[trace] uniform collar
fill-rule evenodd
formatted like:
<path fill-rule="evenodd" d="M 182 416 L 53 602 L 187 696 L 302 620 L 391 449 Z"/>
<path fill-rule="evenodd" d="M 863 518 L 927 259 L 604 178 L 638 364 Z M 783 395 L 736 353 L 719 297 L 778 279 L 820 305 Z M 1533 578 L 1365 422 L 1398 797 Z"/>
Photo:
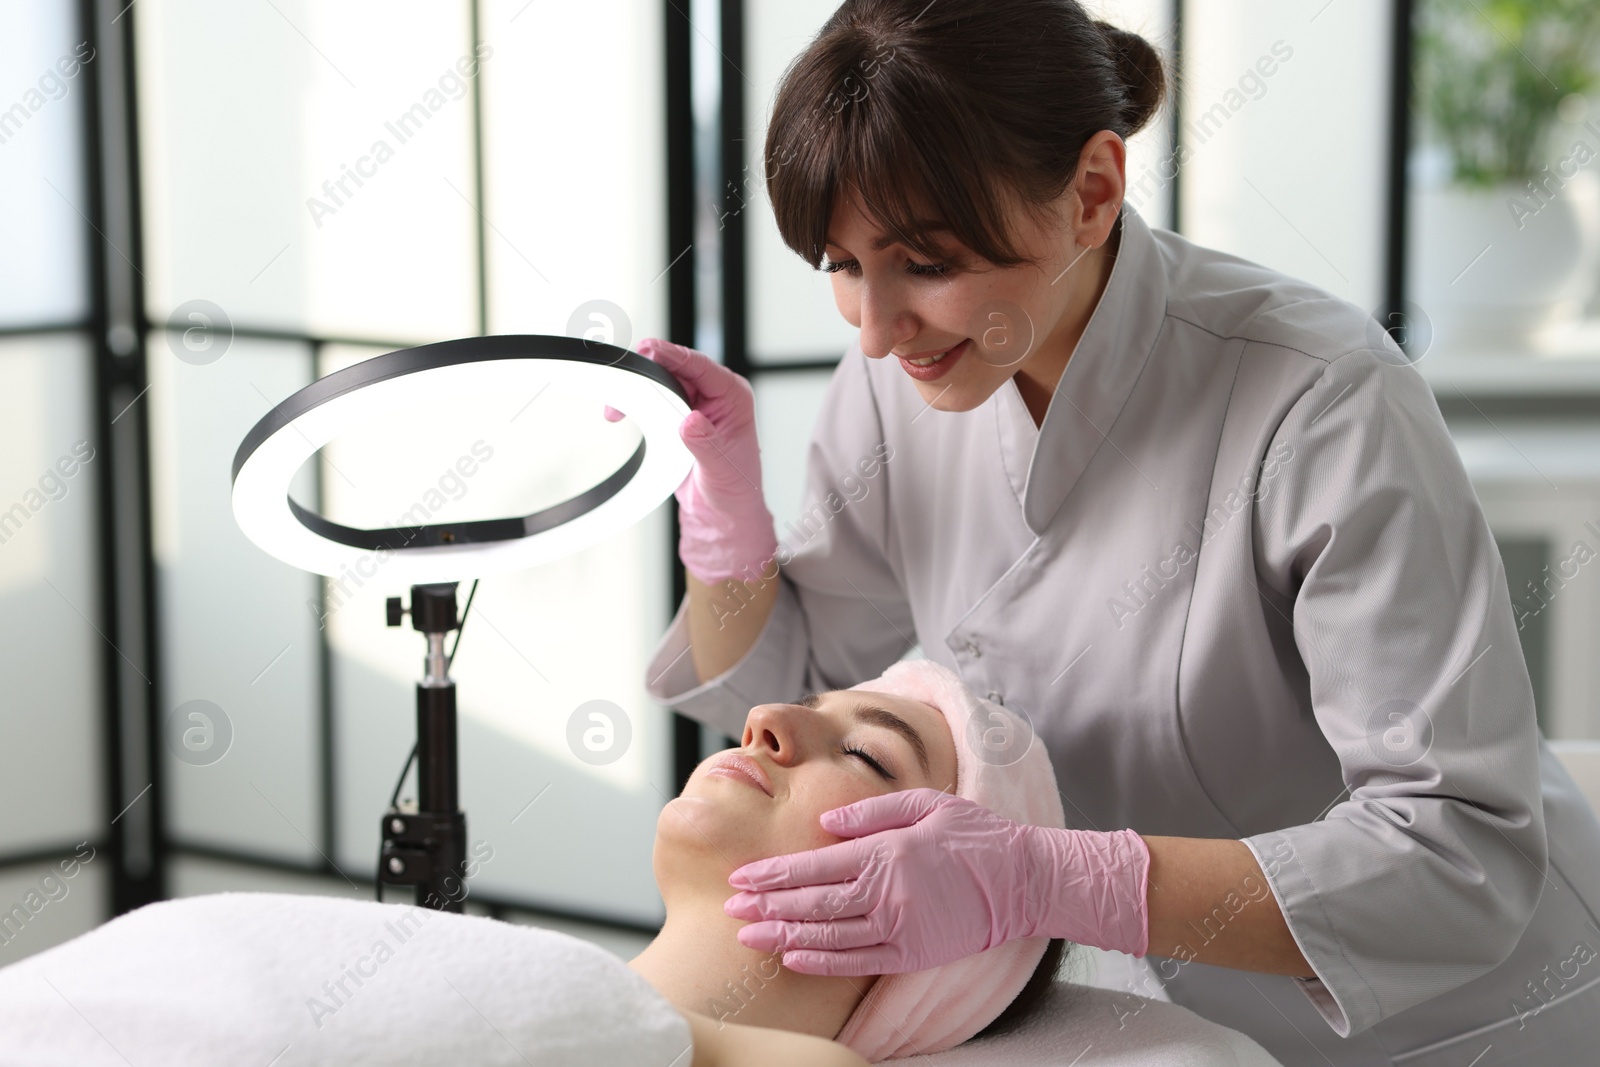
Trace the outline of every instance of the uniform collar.
<path fill-rule="evenodd" d="M 1110 277 L 1053 393 L 1035 443 L 1023 499 L 1023 518 L 1036 536 L 1047 527 L 1114 426 L 1160 335 L 1167 306 L 1167 278 L 1150 227 L 1126 200 L 1118 217 L 1122 236 Z M 1130 465 L 1129 476 L 1138 477 Z"/>

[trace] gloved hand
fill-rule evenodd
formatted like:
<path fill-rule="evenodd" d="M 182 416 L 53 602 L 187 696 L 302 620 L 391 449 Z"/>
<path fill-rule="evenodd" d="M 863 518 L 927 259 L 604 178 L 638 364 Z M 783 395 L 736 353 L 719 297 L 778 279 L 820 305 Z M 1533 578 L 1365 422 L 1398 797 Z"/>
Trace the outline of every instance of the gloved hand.
<path fill-rule="evenodd" d="M 679 555 L 687 570 L 705 584 L 714 585 L 733 577 L 758 576 L 778 552 L 774 520 L 764 501 L 752 387 L 746 379 L 699 352 L 658 338 L 644 338 L 634 349 L 675 375 L 688 394 L 692 410 L 679 425 L 680 438 L 696 459 L 693 469 L 674 493 L 679 503 L 680 538 Z M 607 404 L 604 417 L 615 422 L 624 415 Z"/>
<path fill-rule="evenodd" d="M 822 813 L 821 824 L 829 833 L 854 840 L 747 864 L 730 873 L 729 884 L 744 890 L 725 901 L 725 913 L 751 922 L 737 931 L 740 943 L 765 952 L 784 948 L 783 965 L 804 974 L 865 975 L 921 970 L 966 957 L 1018 937 L 1049 936 L 1143 957 L 1148 947 L 1147 879 L 1150 853 L 1142 838 L 1132 830 L 1103 833 L 1020 824 L 962 797 L 925 787 L 872 797 Z"/>

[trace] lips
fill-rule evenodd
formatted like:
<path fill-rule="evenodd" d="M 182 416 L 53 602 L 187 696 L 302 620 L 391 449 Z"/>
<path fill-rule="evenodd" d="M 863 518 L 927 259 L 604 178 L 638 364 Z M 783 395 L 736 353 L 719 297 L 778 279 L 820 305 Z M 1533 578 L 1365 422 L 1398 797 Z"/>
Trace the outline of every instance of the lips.
<path fill-rule="evenodd" d="M 740 753 L 731 752 L 715 758 L 710 768 L 711 772 L 727 774 L 746 779 L 764 792 L 770 797 L 774 795 L 770 780 L 766 773 L 756 761 Z"/>
<path fill-rule="evenodd" d="M 899 356 L 903 371 L 915 380 L 926 382 L 933 382 L 947 375 L 956 364 L 960 361 L 971 344 L 970 339 L 965 339 L 945 351 L 943 357 L 936 362 L 923 366 L 918 366 L 910 361 L 911 357 Z"/>

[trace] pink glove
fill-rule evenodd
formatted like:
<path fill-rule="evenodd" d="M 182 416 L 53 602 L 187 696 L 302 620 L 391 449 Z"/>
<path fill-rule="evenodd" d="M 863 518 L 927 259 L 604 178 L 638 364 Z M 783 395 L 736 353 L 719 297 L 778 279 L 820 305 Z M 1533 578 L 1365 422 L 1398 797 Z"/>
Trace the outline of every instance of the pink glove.
<path fill-rule="evenodd" d="M 1143 957 L 1148 947 L 1147 880 L 1150 852 L 1135 831 L 1096 832 L 1035 826 L 1011 821 L 965 798 L 925 787 L 876 796 L 822 813 L 820 822 L 829 833 L 856 839 L 744 865 L 730 874 L 729 885 L 758 892 L 739 892 L 724 902 L 727 915 L 752 921 L 737 932 L 742 945 L 764 951 L 784 949 L 783 964 L 796 972 L 827 975 L 874 975 L 926 969 L 972 955 L 1018 937 L 1049 936 Z"/>
<path fill-rule="evenodd" d="M 635 350 L 653 360 L 676 377 L 687 392 L 692 410 L 679 426 L 680 438 L 696 459 L 695 466 L 675 492 L 680 508 L 679 556 L 688 571 L 705 584 L 714 585 L 734 577 L 757 578 L 777 553 L 774 519 L 764 502 L 752 387 L 746 379 L 699 352 L 658 338 L 643 338 Z M 604 417 L 615 422 L 624 415 L 607 404 Z"/>

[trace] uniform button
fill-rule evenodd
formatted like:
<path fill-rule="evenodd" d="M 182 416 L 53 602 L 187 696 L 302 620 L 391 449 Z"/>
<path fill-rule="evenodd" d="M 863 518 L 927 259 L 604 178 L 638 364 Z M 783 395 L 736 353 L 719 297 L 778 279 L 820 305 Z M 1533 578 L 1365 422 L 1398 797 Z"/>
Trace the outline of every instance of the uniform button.
<path fill-rule="evenodd" d="M 967 651 L 975 658 L 981 658 L 982 653 L 980 648 L 975 642 L 969 641 L 967 644 Z"/>

